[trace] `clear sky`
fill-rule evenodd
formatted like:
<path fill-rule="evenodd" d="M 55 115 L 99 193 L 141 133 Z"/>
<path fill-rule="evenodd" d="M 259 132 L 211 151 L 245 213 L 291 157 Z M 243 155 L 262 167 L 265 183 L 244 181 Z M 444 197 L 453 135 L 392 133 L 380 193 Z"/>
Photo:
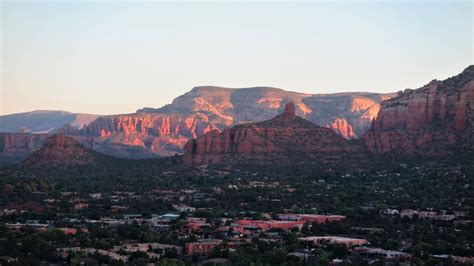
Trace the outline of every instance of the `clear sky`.
<path fill-rule="evenodd" d="M 106 1 L 1 1 L 1 79 L 0 114 L 46 109 L 103 114 L 128 113 L 143 107 L 160 107 L 179 95 L 198 85 L 213 85 L 233 87 L 244 87 L 262 85 L 309 93 L 353 91 L 391 92 L 406 88 L 417 88 L 436 78 L 443 79 L 458 73 L 473 62 L 473 21 L 474 1 L 423 1 L 367 2 L 355 1 L 287 3 L 283 2 L 169 3 L 164 2 Z"/>

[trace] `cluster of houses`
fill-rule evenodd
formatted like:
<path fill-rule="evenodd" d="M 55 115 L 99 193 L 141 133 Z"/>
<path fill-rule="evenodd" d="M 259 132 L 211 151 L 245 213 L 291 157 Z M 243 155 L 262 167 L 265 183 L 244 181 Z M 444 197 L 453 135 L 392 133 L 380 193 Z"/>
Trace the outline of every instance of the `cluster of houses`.
<path fill-rule="evenodd" d="M 43 200 L 45 206 L 52 206 L 62 200 L 68 202 L 77 215 L 93 206 L 97 203 L 105 199 L 112 201 L 110 216 L 96 219 L 81 219 L 60 217 L 64 220 L 42 222 L 34 220 L 29 220 L 22 223 L 5 223 L 6 227 L 12 230 L 34 229 L 40 232 L 54 228 L 62 231 L 67 235 L 75 235 L 79 233 L 87 234 L 89 225 L 99 225 L 103 227 L 110 227 L 133 223 L 149 225 L 152 230 L 159 231 L 173 230 L 173 234 L 179 239 L 188 242 L 184 246 L 169 245 L 157 243 L 122 243 L 109 250 L 103 250 L 91 248 L 70 247 L 58 248 L 58 252 L 66 256 L 70 252 L 98 253 L 117 260 L 128 261 L 130 253 L 139 251 L 147 253 L 149 258 L 159 259 L 163 254 L 163 250 L 175 250 L 180 256 L 206 256 L 217 250 L 234 250 L 243 245 L 252 244 L 252 239 L 257 237 L 263 241 L 282 241 L 279 235 L 280 231 L 288 231 L 315 223 L 319 224 L 344 221 L 347 217 L 340 215 L 303 214 L 286 213 L 273 216 L 263 215 L 258 219 L 245 218 L 241 219 L 220 218 L 218 222 L 197 217 L 193 217 L 192 213 L 196 212 L 196 208 L 188 205 L 192 201 L 211 201 L 212 197 L 195 189 L 186 189 L 178 191 L 155 190 L 156 197 L 170 202 L 180 202 L 171 205 L 174 211 L 161 214 L 144 215 L 137 213 L 130 213 L 126 202 L 141 196 L 131 192 L 92 193 L 81 198 L 75 192 L 64 192 L 60 195 L 64 198 Z M 407 261 L 413 258 L 412 254 L 396 251 L 370 247 L 368 239 L 334 235 L 299 237 L 299 241 L 304 242 L 313 247 L 333 244 L 346 246 L 352 252 L 368 257 L 382 257 L 387 260 L 398 261 Z M 465 219 L 469 214 L 463 211 L 445 212 L 436 212 L 431 210 L 397 209 L 387 209 L 382 211 L 382 215 L 405 218 L 417 218 L 472 223 L 473 221 Z M 41 204 L 31 205 L 9 206 L 0 211 L 0 216 L 9 216 L 23 212 L 28 209 L 39 213 L 43 210 Z M 269 182 L 253 181 L 246 184 L 237 184 L 229 185 L 228 189 L 280 187 L 279 182 Z M 380 234 L 384 232 L 382 228 L 359 227 L 352 227 L 351 230 L 358 233 L 350 235 L 359 237 L 369 234 Z M 213 190 L 217 193 L 222 193 L 222 188 L 216 186 Z M 294 188 L 288 187 L 287 190 L 293 192 Z M 194 240 L 185 240 L 194 235 Z M 179 219 L 179 230 L 175 225 Z M 459 260 L 466 259 L 459 256 Z"/>
<path fill-rule="evenodd" d="M 398 216 L 402 218 L 406 218 L 415 219 L 413 218 L 430 219 L 444 221 L 451 221 L 458 220 L 465 221 L 469 222 L 469 220 L 463 220 L 469 214 L 465 211 L 454 211 L 448 214 L 445 210 L 440 213 L 430 210 L 426 210 L 404 209 L 400 210 L 394 209 L 386 209 L 382 211 L 382 214 L 390 216 Z"/>

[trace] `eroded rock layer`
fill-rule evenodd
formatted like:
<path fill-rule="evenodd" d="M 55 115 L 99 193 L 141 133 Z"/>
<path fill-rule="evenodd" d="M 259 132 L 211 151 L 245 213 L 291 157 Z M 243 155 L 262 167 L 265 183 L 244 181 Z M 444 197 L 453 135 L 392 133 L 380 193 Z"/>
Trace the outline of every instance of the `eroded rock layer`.
<path fill-rule="evenodd" d="M 0 133 L 0 162 L 13 163 L 19 162 L 27 158 L 29 154 L 41 148 L 41 146 L 46 138 L 48 137 L 48 134 L 40 134 L 18 133 Z"/>
<path fill-rule="evenodd" d="M 134 114 L 108 116 L 100 117 L 81 130 L 63 131 L 68 134 L 94 137 L 98 147 L 109 151 L 108 146 L 121 147 L 120 152 L 111 154 L 116 156 L 136 158 L 136 153 L 132 155 L 122 148 L 126 147 L 143 149 L 142 157 L 151 157 L 155 155 L 166 156 L 182 153 L 184 144 L 189 140 L 214 130 L 222 131 L 224 128 L 239 124 L 263 121 L 270 119 L 282 111 L 285 103 L 289 101 L 294 102 L 296 114 L 319 125 L 330 128 L 347 139 L 358 138 L 368 129 L 372 120 L 377 114 L 381 100 L 393 96 L 389 94 L 359 93 L 348 93 L 317 95 L 292 92 L 274 88 L 262 87 L 239 89 L 233 89 L 217 87 L 197 87 L 189 92 L 178 97 L 170 104 L 158 109 L 146 108 L 139 110 Z"/>
<path fill-rule="evenodd" d="M 224 161 L 236 160 L 263 157 L 267 159 L 296 157 L 300 156 L 306 160 L 308 159 L 328 156 L 332 157 L 347 154 L 362 152 L 362 148 L 332 131 L 331 129 L 318 126 L 296 115 L 296 107 L 294 103 L 287 104 L 283 113 L 269 120 L 257 123 L 244 124 L 225 129 L 223 132 L 213 131 L 207 133 L 186 143 L 184 150 L 184 162 L 189 165 L 197 165 L 213 163 L 220 163 Z"/>
<path fill-rule="evenodd" d="M 362 137 L 368 148 L 375 153 L 399 153 L 407 155 L 413 155 L 417 154 L 431 156 L 440 156 L 448 154 L 455 149 L 462 148 L 472 144 L 474 133 L 474 66 L 470 66 L 458 75 L 443 81 L 434 80 L 425 86 L 415 90 L 406 90 L 395 97 L 382 103 L 381 109 L 377 117 L 372 124 L 370 130 Z"/>

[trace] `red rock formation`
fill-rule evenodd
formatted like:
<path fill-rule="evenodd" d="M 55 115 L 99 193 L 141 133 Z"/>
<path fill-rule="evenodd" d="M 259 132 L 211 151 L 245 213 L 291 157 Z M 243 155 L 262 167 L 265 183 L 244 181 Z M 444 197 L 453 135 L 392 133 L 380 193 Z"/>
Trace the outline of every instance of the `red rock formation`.
<path fill-rule="evenodd" d="M 446 154 L 455 146 L 461 146 L 472 141 L 474 124 L 474 66 L 470 66 L 459 75 L 443 81 L 433 81 L 423 87 L 416 90 L 406 90 L 397 97 L 383 102 L 379 115 L 373 122 L 369 131 L 363 137 L 365 143 L 370 150 L 377 153 L 399 152 L 405 154 L 417 154 L 437 156 Z"/>
<path fill-rule="evenodd" d="M 316 94 L 307 94 L 266 87 L 236 89 L 209 87 L 197 87 L 173 100 L 171 104 L 158 109 L 145 108 L 135 113 L 100 117 L 89 124 L 94 115 L 74 114 L 65 112 L 43 111 L 4 116 L 0 116 L 0 131 L 22 130 L 41 131 L 69 135 L 94 150 L 114 156 L 132 158 L 143 158 L 174 155 L 182 153 L 184 144 L 190 139 L 195 138 L 213 130 L 220 130 L 238 124 L 263 121 L 270 119 L 282 111 L 285 102 L 291 101 L 295 103 L 295 112 L 300 116 L 321 126 L 329 127 L 346 138 L 357 138 L 368 129 L 378 110 L 381 99 L 392 94 L 358 93 Z M 23 159 L 32 151 L 17 155 Z M 0 162 L 5 158 L 0 150 Z"/>
<path fill-rule="evenodd" d="M 21 161 L 25 159 L 31 153 L 39 149 L 44 141 L 48 135 L 46 134 L 15 133 L 0 133 L 0 160 L 6 162 L 12 163 Z"/>
<path fill-rule="evenodd" d="M 234 89 L 215 87 L 196 87 L 191 91 L 175 99 L 172 104 L 159 109 L 148 108 L 140 110 L 135 114 L 119 115 L 100 117 L 78 133 L 66 128 L 64 132 L 69 134 L 94 137 L 95 141 L 94 149 L 103 152 L 111 152 L 110 155 L 124 157 L 135 157 L 137 153 L 128 152 L 126 147 L 143 149 L 144 154 L 140 157 L 146 157 L 159 155 L 166 156 L 182 153 L 184 144 L 190 139 L 195 138 L 213 130 L 221 130 L 230 126 L 243 123 L 264 121 L 276 116 L 283 108 L 284 101 L 293 101 L 295 105 L 295 113 L 315 123 L 332 129 L 346 138 L 356 138 L 368 129 L 379 108 L 378 102 L 385 95 L 366 93 L 346 93 L 331 95 L 314 95 L 286 91 L 279 89 L 262 87 L 241 89 Z"/>
<path fill-rule="evenodd" d="M 164 155 L 173 155 L 182 151 L 182 148 L 188 139 L 193 138 L 213 130 L 218 129 L 214 124 L 209 122 L 207 116 L 199 114 L 190 115 L 186 117 L 179 115 L 147 114 L 133 114 L 131 115 L 118 115 L 101 117 L 82 130 L 81 129 L 80 134 L 86 136 L 94 136 L 99 144 L 105 145 L 112 144 L 120 144 L 135 147 L 140 147 L 155 154 Z"/>
<path fill-rule="evenodd" d="M 361 151 L 360 147 L 350 142 L 327 128 L 320 127 L 295 115 L 295 104 L 287 104 L 283 113 L 272 119 L 258 123 L 246 124 L 241 124 L 230 129 L 228 128 L 221 133 L 217 131 L 212 131 L 202 136 L 187 142 L 184 148 L 184 162 L 189 165 L 196 165 L 221 162 L 229 158 L 241 159 L 259 157 L 263 158 L 280 157 L 304 156 L 307 158 L 324 155 L 335 155 L 349 153 L 356 153 Z"/>
<path fill-rule="evenodd" d="M 380 99 L 376 97 L 360 96 L 356 94 L 352 95 L 346 95 L 334 94 L 321 96 L 317 95 L 304 99 L 304 103 L 311 108 L 311 112 L 303 117 L 316 124 L 331 128 L 337 133 L 348 139 L 356 139 L 358 138 L 369 129 L 372 120 L 376 117 L 380 107 Z"/>
<path fill-rule="evenodd" d="M 23 166 L 62 166 L 85 165 L 95 164 L 96 160 L 99 155 L 93 151 L 86 148 L 73 138 L 62 135 L 52 135 L 46 139 L 41 149 L 32 153 L 27 160 L 22 163 Z"/>
<path fill-rule="evenodd" d="M 325 126 L 329 128 L 330 128 L 337 133 L 346 138 L 350 138 L 353 139 L 357 138 L 357 137 L 352 126 L 348 123 L 346 119 L 340 118 L 342 119 L 336 119 L 331 123 Z"/>

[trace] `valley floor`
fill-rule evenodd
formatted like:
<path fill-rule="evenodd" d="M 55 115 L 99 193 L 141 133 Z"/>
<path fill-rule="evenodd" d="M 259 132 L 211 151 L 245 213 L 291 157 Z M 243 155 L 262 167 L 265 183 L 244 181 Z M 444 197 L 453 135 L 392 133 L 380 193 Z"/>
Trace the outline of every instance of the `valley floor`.
<path fill-rule="evenodd" d="M 292 169 L 279 173 L 238 169 L 230 171 L 206 169 L 183 169 L 179 163 L 156 160 L 145 160 L 106 167 L 79 167 L 64 169 L 36 169 L 0 168 L 0 265 L 18 265 L 47 263 L 64 264 L 134 264 L 155 263 L 159 265 L 229 264 L 236 265 L 309 265 L 350 264 L 354 265 L 411 263 L 431 265 L 444 264 L 459 264 L 472 265 L 474 258 L 474 203 L 472 169 L 465 166 L 446 166 L 440 165 L 410 166 L 403 164 L 391 170 L 353 174 L 335 173 L 292 174 Z"/>

